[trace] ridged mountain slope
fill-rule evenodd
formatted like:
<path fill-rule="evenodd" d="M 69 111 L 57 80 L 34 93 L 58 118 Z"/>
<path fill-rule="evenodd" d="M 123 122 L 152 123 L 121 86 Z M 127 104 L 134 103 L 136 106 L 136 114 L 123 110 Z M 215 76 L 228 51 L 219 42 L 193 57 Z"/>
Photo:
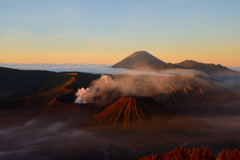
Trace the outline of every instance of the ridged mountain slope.
<path fill-rule="evenodd" d="M 128 97 L 123 97 L 111 105 L 100 113 L 94 116 L 95 120 L 102 122 L 113 124 L 120 123 L 118 122 L 123 123 L 123 126 L 131 126 L 140 125 L 143 119 L 149 118 L 155 116 L 166 116 L 173 115 L 173 113 L 164 107 L 154 100 L 150 98 L 146 97 L 140 97 L 130 96 Z"/>

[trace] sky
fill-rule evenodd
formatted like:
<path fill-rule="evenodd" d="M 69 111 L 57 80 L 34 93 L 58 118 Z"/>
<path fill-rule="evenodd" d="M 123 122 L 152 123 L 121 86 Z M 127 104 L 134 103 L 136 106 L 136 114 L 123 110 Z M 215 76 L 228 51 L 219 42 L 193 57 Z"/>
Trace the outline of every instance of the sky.
<path fill-rule="evenodd" d="M 136 51 L 144 50 L 155 56 L 161 60 L 166 62 L 177 63 L 186 60 L 194 60 L 199 62 L 219 64 L 229 67 L 240 67 L 240 0 L 128 0 L 123 0 L 119 1 L 113 0 L 39 0 L 0 0 L 0 63 L 55 63 L 59 64 L 68 63 L 90 63 L 111 65 L 116 63 Z"/>

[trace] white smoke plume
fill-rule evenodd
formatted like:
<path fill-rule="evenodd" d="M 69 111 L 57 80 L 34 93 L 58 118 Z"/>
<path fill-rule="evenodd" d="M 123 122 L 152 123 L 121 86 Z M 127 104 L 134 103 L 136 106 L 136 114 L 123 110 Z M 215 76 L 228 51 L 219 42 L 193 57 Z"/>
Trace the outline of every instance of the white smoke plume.
<path fill-rule="evenodd" d="M 183 76 L 175 76 L 163 77 L 159 76 L 139 75 L 114 75 L 110 76 L 106 75 L 102 75 L 100 78 L 92 82 L 89 88 L 85 90 L 84 88 L 78 90 L 76 94 L 77 98 L 74 103 L 98 103 L 103 104 L 117 97 L 122 96 L 145 96 L 150 97 L 156 95 L 163 94 L 161 93 L 175 92 L 178 88 L 182 87 L 182 83 L 189 78 L 193 77 L 193 75 Z"/>
<path fill-rule="evenodd" d="M 213 91 L 220 88 L 212 82 L 216 82 L 208 77 L 208 75 L 200 71 L 196 70 L 184 70 L 180 69 L 178 70 L 168 70 L 163 72 L 156 72 L 160 75 L 135 75 L 129 74 L 103 75 L 98 79 L 94 81 L 90 84 L 89 89 L 79 89 L 76 94 L 77 98 L 75 103 L 93 103 L 101 105 L 104 105 L 111 102 L 111 103 L 121 97 L 126 96 L 144 96 L 159 99 L 164 98 L 167 94 L 172 93 L 176 94 L 179 93 L 187 94 L 193 91 L 200 95 L 204 93 L 204 90 L 215 92 Z M 170 76 L 165 76 L 168 74 Z"/>
<path fill-rule="evenodd" d="M 109 87 L 115 87 L 114 82 L 111 77 L 106 75 L 102 75 L 101 78 L 93 82 L 93 85 L 91 85 L 91 89 L 89 88 L 83 89 L 85 88 L 78 89 L 78 90 L 75 94 L 77 98 L 75 99 L 75 103 L 92 103 L 93 99 L 93 97 L 97 95 L 98 92 L 102 91 L 103 87 L 105 87 L 107 89 L 106 87 L 108 86 Z"/>
<path fill-rule="evenodd" d="M 82 87 L 83 88 L 79 89 L 78 90 L 75 94 L 77 98 L 76 97 L 75 103 L 87 103 L 86 99 L 90 94 L 89 93 L 90 89 L 88 88 L 86 88 L 86 90 Z"/>

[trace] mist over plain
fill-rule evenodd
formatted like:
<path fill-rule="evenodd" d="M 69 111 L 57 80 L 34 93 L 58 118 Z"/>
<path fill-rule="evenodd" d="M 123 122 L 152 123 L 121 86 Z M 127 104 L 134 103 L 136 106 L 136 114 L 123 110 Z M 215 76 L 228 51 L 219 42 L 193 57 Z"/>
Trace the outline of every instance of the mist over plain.
<path fill-rule="evenodd" d="M 181 146 L 189 148 L 206 146 L 210 148 L 215 156 L 224 149 L 235 149 L 240 147 L 239 139 L 240 131 L 239 101 L 234 101 L 212 106 L 201 104 L 198 108 L 194 108 L 195 112 L 191 110 L 184 112 L 176 112 L 175 107 L 168 107 L 174 112 L 178 114 L 178 117 L 166 119 L 158 118 L 154 118 L 144 122 L 141 126 L 134 129 L 124 128 L 120 125 L 104 124 L 100 124 L 91 117 L 98 112 L 71 112 L 73 111 L 55 113 L 42 111 L 46 115 L 37 114 L 27 110 L 23 112 L 25 114 L 19 114 L 18 110 L 7 111 L 1 112 L 2 117 L 0 123 L 1 128 L 0 133 L 0 150 L 0 158 L 5 160 L 18 158 L 19 159 L 33 159 L 37 157 L 39 159 L 117 159 L 137 159 L 145 155 L 168 151 Z M 215 89 L 210 86 L 215 84 L 237 94 L 236 89 L 238 80 L 222 76 L 220 79 L 211 79 L 211 77 L 202 71 L 190 69 L 169 69 L 156 72 L 133 71 L 125 69 L 115 69 L 109 68 L 108 73 L 101 70 L 98 72 L 92 71 L 95 73 L 107 74 L 92 82 L 89 87 L 92 93 L 90 97 L 84 97 L 91 103 L 96 103 L 93 98 L 103 93 L 111 93 L 109 94 L 103 94 L 97 104 L 101 105 L 108 100 L 113 101 L 115 95 L 111 91 L 117 91 L 116 96 L 141 96 L 154 97 L 160 89 L 162 94 L 169 94 L 173 92 L 171 84 L 174 80 L 191 79 L 195 75 L 197 80 L 193 82 L 211 88 L 213 93 L 220 91 Z M 184 89 L 182 87 L 186 81 L 181 81 L 174 88 L 176 91 Z M 171 87 L 160 86 L 161 83 L 167 84 L 169 83 Z M 200 114 L 197 117 L 196 112 Z M 202 92 L 199 90 L 198 95 Z M 194 99 L 191 101 L 198 101 Z"/>

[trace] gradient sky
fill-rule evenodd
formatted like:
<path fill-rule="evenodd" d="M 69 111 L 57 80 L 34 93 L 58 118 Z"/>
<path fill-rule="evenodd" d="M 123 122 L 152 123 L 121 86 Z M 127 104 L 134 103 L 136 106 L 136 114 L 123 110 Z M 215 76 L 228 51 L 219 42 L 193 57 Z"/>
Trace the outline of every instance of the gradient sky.
<path fill-rule="evenodd" d="M 113 64 L 121 60 L 135 51 L 144 50 L 152 54 L 165 62 L 177 63 L 187 59 L 191 59 L 201 62 L 219 64 L 230 67 L 240 67 L 240 0 L 118 0 L 30 0 L 0 0 L 0 62 L 7 63 L 98 63 Z"/>

